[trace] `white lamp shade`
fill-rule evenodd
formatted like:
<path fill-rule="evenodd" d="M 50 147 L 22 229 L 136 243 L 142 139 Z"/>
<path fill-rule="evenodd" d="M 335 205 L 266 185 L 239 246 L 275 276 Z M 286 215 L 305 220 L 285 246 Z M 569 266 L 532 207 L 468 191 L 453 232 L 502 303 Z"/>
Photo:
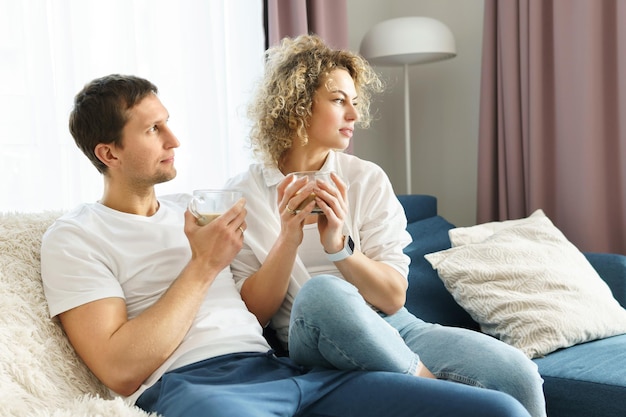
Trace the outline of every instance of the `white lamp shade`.
<path fill-rule="evenodd" d="M 403 17 L 388 20 L 378 23 L 367 32 L 362 41 L 360 47 L 360 54 L 373 65 L 387 65 L 391 66 L 432 62 L 447 59 L 456 56 L 456 48 L 453 34 L 447 26 L 438 20 L 426 17 Z"/>

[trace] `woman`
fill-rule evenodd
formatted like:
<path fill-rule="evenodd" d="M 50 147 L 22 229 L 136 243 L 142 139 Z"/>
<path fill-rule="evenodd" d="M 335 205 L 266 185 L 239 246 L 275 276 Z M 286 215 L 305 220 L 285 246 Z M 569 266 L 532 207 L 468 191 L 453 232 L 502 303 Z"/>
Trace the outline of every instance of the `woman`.
<path fill-rule="evenodd" d="M 375 164 L 341 152 L 347 148 L 357 123 L 367 128 L 370 120 L 369 107 L 371 94 L 382 91 L 382 82 L 363 58 L 351 52 L 331 49 L 315 36 L 300 36 L 268 50 L 265 77 L 250 108 L 250 115 L 254 123 L 251 134 L 252 148 L 263 161 L 228 182 L 227 187 L 241 190 L 249 203 L 244 247 L 231 265 L 243 299 L 262 325 L 270 324 L 288 349 L 290 356 L 299 363 L 347 369 L 381 370 L 435 377 L 506 392 L 518 399 L 534 417 L 546 416 L 541 380 L 535 365 L 516 349 L 478 332 L 426 323 L 412 315 L 404 307 L 409 259 L 401 250 L 412 241 L 406 230 L 405 214 L 385 173 Z M 295 179 L 291 174 L 300 171 L 331 172 L 332 183 Z M 299 207 L 313 193 L 317 197 L 303 207 Z M 316 204 L 324 214 L 310 214 Z"/>

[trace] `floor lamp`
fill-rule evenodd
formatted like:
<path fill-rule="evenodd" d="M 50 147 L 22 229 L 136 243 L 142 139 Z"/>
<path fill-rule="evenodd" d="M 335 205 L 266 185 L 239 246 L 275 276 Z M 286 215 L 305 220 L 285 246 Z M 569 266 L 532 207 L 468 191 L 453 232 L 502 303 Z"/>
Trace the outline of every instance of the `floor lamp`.
<path fill-rule="evenodd" d="M 448 59 L 456 56 L 455 40 L 451 31 L 446 25 L 437 20 L 426 17 L 402 17 L 388 20 L 378 23 L 367 32 L 360 45 L 360 54 L 373 65 L 392 66 L 404 65 L 404 96 L 405 142 L 406 174 L 407 194 L 411 194 L 411 156 L 410 133 L 410 107 L 408 66 L 412 64 L 419 64 Z"/>

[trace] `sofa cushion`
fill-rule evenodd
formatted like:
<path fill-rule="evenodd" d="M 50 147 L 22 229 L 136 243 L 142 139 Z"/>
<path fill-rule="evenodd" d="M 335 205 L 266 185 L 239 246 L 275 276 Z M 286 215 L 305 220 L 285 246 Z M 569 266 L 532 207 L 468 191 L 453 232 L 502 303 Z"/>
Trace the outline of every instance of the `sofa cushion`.
<path fill-rule="evenodd" d="M 626 375 L 624 371 L 626 367 L 626 335 L 620 335 L 585 343 L 559 350 L 535 361 L 544 380 L 544 389 L 549 416 L 592 417 L 621 416 L 626 408 Z"/>
<path fill-rule="evenodd" d="M 576 249 L 539 209 L 531 217 L 497 225 L 480 225 L 460 230 L 463 245 L 426 255 L 426 259 L 436 268 L 442 280 L 457 302 L 465 308 L 480 325 L 482 331 L 521 349 L 528 357 L 540 357 L 557 349 L 600 338 L 626 333 L 626 312 L 613 297 L 610 290 L 581 252 Z M 475 240 L 466 238 L 475 230 L 480 237 Z M 450 230 L 450 239 L 456 246 L 455 235 L 456 230 Z"/>

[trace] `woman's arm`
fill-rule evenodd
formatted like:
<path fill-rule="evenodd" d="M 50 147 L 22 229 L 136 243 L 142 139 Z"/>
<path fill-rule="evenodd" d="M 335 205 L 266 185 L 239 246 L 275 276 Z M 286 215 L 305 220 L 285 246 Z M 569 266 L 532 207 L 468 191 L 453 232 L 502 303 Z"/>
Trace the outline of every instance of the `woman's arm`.
<path fill-rule="evenodd" d="M 361 199 L 356 206 L 368 213 L 359 213 L 358 217 L 360 222 L 365 218 L 369 223 L 356 225 L 351 223 L 347 229 L 355 228 L 363 252 L 355 248 L 353 255 L 334 263 L 345 279 L 357 287 L 362 296 L 371 304 L 386 314 L 392 314 L 399 310 L 405 303 L 408 284 L 406 277 L 390 264 L 394 262 L 406 261 L 402 251 L 404 239 L 406 221 L 402 222 L 400 218 L 404 213 L 398 203 L 393 205 L 396 198 L 382 171 L 379 175 L 370 174 L 368 187 L 360 186 L 361 190 L 376 190 L 376 195 L 352 197 Z M 350 211 L 346 185 L 337 177 L 335 181 L 337 190 L 320 183 L 318 204 L 326 215 L 317 220 L 322 244 L 326 253 L 335 253 L 341 250 L 344 244 L 344 223 L 351 221 Z M 368 256 L 364 253 L 370 253 L 374 256 Z"/>
<path fill-rule="evenodd" d="M 291 183 L 291 178 L 287 178 L 280 183 L 277 188 L 278 196 L 278 208 L 280 215 L 281 227 L 278 237 L 272 246 L 266 258 L 258 270 L 245 280 L 240 291 L 242 298 L 250 311 L 254 314 L 261 325 L 265 326 L 279 309 L 282 304 L 287 293 L 292 271 L 303 236 L 303 224 L 316 203 L 312 200 L 308 205 L 297 213 L 293 212 L 292 208 L 298 207 L 307 197 L 306 187 L 307 179 L 303 178 Z"/>

